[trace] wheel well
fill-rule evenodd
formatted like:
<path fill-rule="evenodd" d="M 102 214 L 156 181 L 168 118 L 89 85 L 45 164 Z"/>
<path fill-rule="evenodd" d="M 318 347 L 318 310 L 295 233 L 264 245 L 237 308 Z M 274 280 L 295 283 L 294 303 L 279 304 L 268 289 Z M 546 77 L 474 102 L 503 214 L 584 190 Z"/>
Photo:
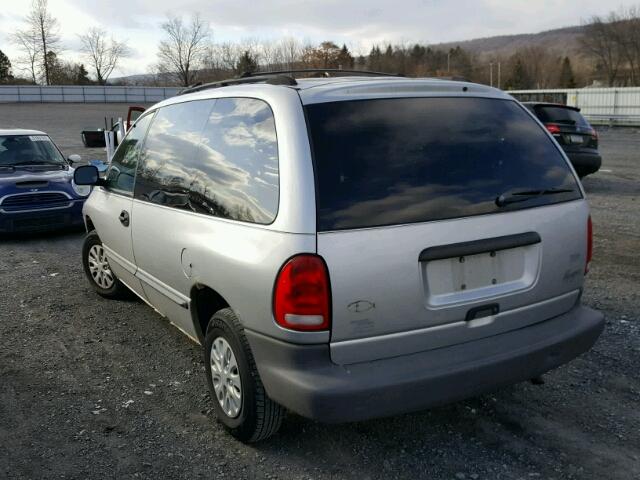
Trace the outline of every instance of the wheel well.
<path fill-rule="evenodd" d="M 89 216 L 86 216 L 85 219 L 86 228 L 87 232 L 90 232 L 94 230 L 95 228 Z"/>
<path fill-rule="evenodd" d="M 199 285 L 192 288 L 191 294 L 192 314 L 194 325 L 201 343 L 204 343 L 204 339 L 209 321 L 214 314 L 221 309 L 227 308 L 230 306 L 219 293 L 207 286 Z"/>

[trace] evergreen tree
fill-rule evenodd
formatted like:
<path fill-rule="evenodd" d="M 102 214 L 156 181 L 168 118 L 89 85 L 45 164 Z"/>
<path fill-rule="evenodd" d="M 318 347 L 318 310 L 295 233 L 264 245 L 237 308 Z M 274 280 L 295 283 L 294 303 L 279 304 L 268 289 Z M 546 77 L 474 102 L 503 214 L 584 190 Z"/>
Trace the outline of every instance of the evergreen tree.
<path fill-rule="evenodd" d="M 374 45 L 371 50 L 369 56 L 369 69 L 375 71 L 381 70 L 381 65 L 382 53 L 378 45 Z"/>
<path fill-rule="evenodd" d="M 338 67 L 344 69 L 353 69 L 355 63 L 354 58 L 349 51 L 346 45 L 344 43 L 337 57 Z"/>
<path fill-rule="evenodd" d="M 522 89 L 526 89 L 530 88 L 530 80 L 523 61 L 519 56 L 515 61 L 511 74 L 507 82 L 507 88 L 515 90 Z"/>
<path fill-rule="evenodd" d="M 248 50 L 245 50 L 243 54 L 240 57 L 236 65 L 236 70 L 237 74 L 241 75 L 245 73 L 252 73 L 258 71 L 258 65 L 257 61 L 251 54 Z"/>
<path fill-rule="evenodd" d="M 559 82 L 559 88 L 576 88 L 577 86 L 574 75 L 571 63 L 569 58 L 565 56 L 562 65 L 560 73 Z"/>
<path fill-rule="evenodd" d="M 12 68 L 11 63 L 8 57 L 0 50 L 0 83 L 7 83 L 13 79 L 12 72 Z"/>
<path fill-rule="evenodd" d="M 85 64 L 78 64 L 77 69 L 75 77 L 75 81 L 74 83 L 78 85 L 87 85 L 91 83 L 91 82 L 88 76 L 88 73 L 84 65 Z"/>

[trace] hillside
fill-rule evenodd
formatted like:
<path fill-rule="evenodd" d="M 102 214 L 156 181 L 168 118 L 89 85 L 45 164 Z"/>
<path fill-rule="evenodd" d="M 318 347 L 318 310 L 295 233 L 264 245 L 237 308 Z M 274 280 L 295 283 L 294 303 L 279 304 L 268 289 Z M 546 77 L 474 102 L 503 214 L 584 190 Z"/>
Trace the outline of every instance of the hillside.
<path fill-rule="evenodd" d="M 509 56 L 518 49 L 532 46 L 541 47 L 547 50 L 553 50 L 560 55 L 574 56 L 579 51 L 579 39 L 585 28 L 580 26 L 574 26 L 531 34 L 522 34 L 488 37 L 456 42 L 433 44 L 432 47 L 446 49 L 458 46 L 479 56 Z"/>
<path fill-rule="evenodd" d="M 431 44 L 431 48 L 446 50 L 459 46 L 480 59 L 488 57 L 501 57 L 505 59 L 512 55 L 516 50 L 528 47 L 539 47 L 558 56 L 568 56 L 573 59 L 580 56 L 579 47 L 579 40 L 584 30 L 583 26 L 573 26 L 530 34 L 519 34 L 488 37 L 454 42 Z M 139 74 L 110 79 L 110 83 L 119 84 L 151 84 L 154 80 L 154 74 Z M 391 71 L 395 71 L 392 67 Z"/>

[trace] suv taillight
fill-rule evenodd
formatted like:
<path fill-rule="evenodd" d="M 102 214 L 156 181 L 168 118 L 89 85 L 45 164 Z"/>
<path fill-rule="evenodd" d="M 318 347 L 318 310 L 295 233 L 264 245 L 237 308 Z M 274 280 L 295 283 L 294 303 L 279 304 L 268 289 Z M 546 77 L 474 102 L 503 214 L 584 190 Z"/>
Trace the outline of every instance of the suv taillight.
<path fill-rule="evenodd" d="M 585 274 L 588 273 L 593 253 L 593 230 L 591 216 L 588 217 L 587 232 L 587 248 L 586 257 Z"/>
<path fill-rule="evenodd" d="M 560 132 L 560 128 L 558 125 L 552 124 L 545 124 L 545 126 L 549 132 L 553 135 L 561 133 Z"/>
<path fill-rule="evenodd" d="M 301 254 L 291 258 L 282 266 L 275 282 L 273 302 L 273 311 L 276 322 L 283 328 L 302 331 L 311 331 L 326 330 L 330 328 L 330 311 L 331 293 L 328 272 L 324 261 L 320 256 L 309 254 Z"/>

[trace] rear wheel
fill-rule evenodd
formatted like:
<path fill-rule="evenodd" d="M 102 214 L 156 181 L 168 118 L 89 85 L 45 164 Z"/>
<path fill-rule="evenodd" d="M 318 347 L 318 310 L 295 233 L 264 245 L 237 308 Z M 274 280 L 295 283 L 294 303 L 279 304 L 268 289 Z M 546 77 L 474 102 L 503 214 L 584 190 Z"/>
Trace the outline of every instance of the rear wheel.
<path fill-rule="evenodd" d="M 217 419 L 233 436 L 246 443 L 256 442 L 272 435 L 278 430 L 286 411 L 267 396 L 261 381 L 250 349 L 239 320 L 231 309 L 223 309 L 213 315 L 206 333 L 204 351 L 207 379 Z"/>
<path fill-rule="evenodd" d="M 99 237 L 95 231 L 91 231 L 85 238 L 83 246 L 82 255 L 84 271 L 92 286 L 96 291 L 100 295 L 107 298 L 124 298 L 129 292 L 126 286 L 120 282 L 116 276 L 112 271 L 109 265 L 105 250 Z"/>

